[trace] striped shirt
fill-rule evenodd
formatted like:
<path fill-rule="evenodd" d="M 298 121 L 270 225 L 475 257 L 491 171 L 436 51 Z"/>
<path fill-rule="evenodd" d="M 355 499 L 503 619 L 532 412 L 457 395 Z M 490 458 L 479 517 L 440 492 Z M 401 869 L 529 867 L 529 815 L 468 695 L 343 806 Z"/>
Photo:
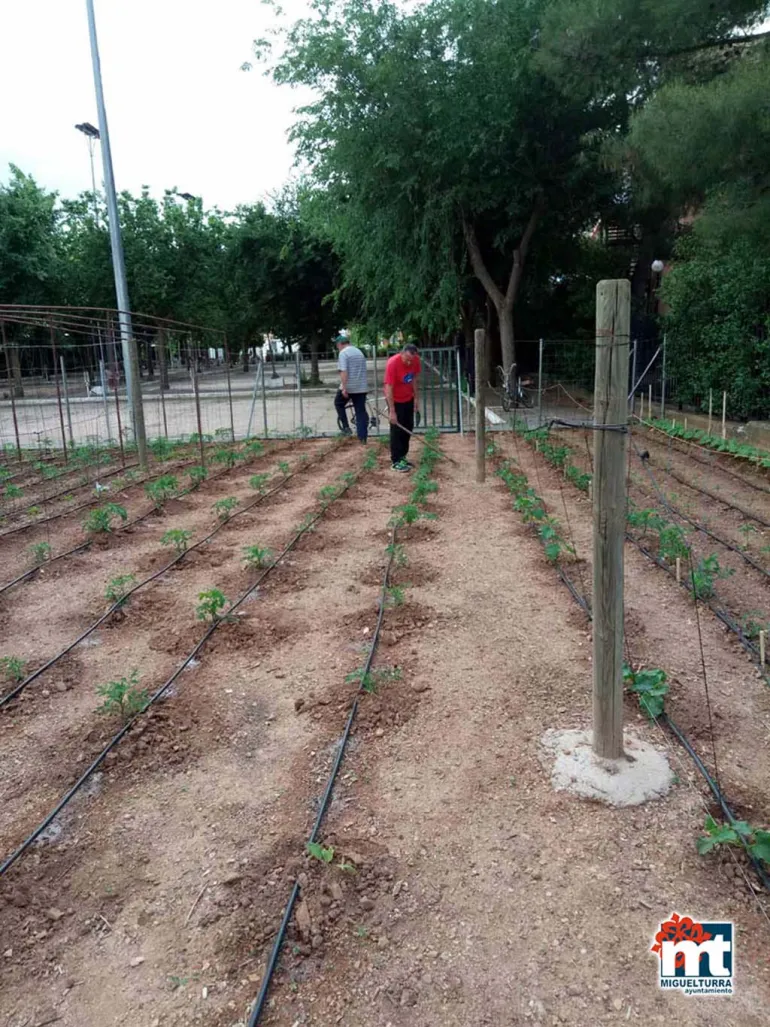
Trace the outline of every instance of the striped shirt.
<path fill-rule="evenodd" d="M 338 352 L 338 370 L 347 372 L 347 393 L 368 393 L 366 357 L 356 346 L 348 345 Z"/>

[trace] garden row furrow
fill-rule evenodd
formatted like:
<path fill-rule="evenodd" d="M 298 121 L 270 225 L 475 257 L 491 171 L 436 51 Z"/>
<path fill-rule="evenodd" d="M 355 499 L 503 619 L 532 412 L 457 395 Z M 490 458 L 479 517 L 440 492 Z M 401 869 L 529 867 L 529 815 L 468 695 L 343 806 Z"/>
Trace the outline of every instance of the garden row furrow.
<path fill-rule="evenodd" d="M 227 524 L 257 507 L 288 486 L 294 477 L 313 466 L 328 454 L 328 450 L 318 454 L 309 462 L 300 461 L 294 471 L 283 474 L 278 471 L 278 483 L 269 489 L 266 484 L 257 498 L 240 506 L 220 519 L 216 527 L 197 542 L 192 543 L 185 537 L 192 534 L 184 529 L 172 529 L 168 534 L 175 534 L 170 543 L 177 551 L 177 556 L 143 580 L 136 582 L 134 573 L 118 576 L 122 580 L 112 591 L 120 593 L 102 614 L 60 651 L 39 668 L 28 675 L 4 695 L 0 696 L 0 709 L 2 709 L 28 686 L 56 664 L 115 614 L 123 609 L 132 596 L 140 590 L 163 576 L 189 555 L 210 542 Z"/>
<path fill-rule="evenodd" d="M 99 768 L 116 746 L 153 706 L 167 694 L 179 677 L 193 662 L 217 630 L 224 626 L 234 632 L 248 630 L 240 619 L 240 610 L 277 567 L 281 566 L 300 541 L 326 513 L 333 503 L 343 496 L 376 459 L 376 453 L 372 452 L 373 460 L 324 487 L 313 502 L 304 504 L 305 516 L 276 555 L 271 555 L 256 578 L 231 602 L 220 588 L 199 593 L 198 618 L 208 624 L 203 634 L 161 684 L 150 693 L 140 683 L 138 675 L 125 676 L 117 683 L 126 687 L 99 690 L 105 699 L 105 712 L 124 718 L 123 727 L 102 746 L 86 768 L 51 811 L 0 866 L 0 873 L 5 873 L 52 822 Z M 136 625 L 127 621 L 124 626 L 130 629 L 132 646 L 137 647 Z M 32 805 L 39 806 L 42 798 L 42 781 L 39 781 Z M 28 777 L 24 783 L 25 791 L 29 791 L 31 783 Z M 45 773 L 50 773 L 51 765 L 47 759 Z"/>
<path fill-rule="evenodd" d="M 181 489 L 173 475 L 162 475 L 146 487 L 144 492 L 125 498 L 125 493 L 117 497 L 127 503 L 128 509 L 120 503 L 103 500 L 101 505 L 88 504 L 91 509 L 85 522 L 59 527 L 58 534 L 68 535 L 70 530 L 75 530 L 75 545 L 55 555 L 51 540 L 50 529 L 46 529 L 46 538 L 21 549 L 17 547 L 7 558 L 6 565 L 10 566 L 13 555 L 17 563 L 33 561 L 34 567 L 20 573 L 0 588 L 0 593 L 34 576 L 41 570 L 47 570 L 50 564 L 78 552 L 85 546 L 90 546 L 95 536 L 105 532 L 118 535 L 128 532 L 157 513 L 162 505 L 172 499 L 179 500 L 198 491 L 204 486 L 203 491 L 237 474 L 263 455 L 266 444 L 273 453 L 279 451 L 279 446 L 287 445 L 290 449 L 297 440 L 277 444 L 270 442 L 265 444 L 257 440 L 248 443 L 241 460 L 230 459 L 227 466 L 213 474 L 196 473 L 197 467 L 190 468 L 190 486 Z M 148 497 L 153 505 L 132 518 L 130 503 L 135 502 L 142 505 Z M 87 537 L 85 543 L 80 541 L 84 533 Z"/>
<path fill-rule="evenodd" d="M 724 619 L 701 618 L 699 631 L 689 602 L 683 604 L 686 588 L 678 588 L 672 579 L 676 571 L 666 580 L 659 578 L 657 558 L 642 547 L 638 550 L 644 562 L 640 568 L 633 558 L 633 549 L 627 554 L 626 619 L 626 638 L 636 652 L 640 665 L 666 666 L 671 688 L 670 703 L 677 720 L 686 724 L 686 729 L 705 761 L 710 761 L 710 723 L 705 717 L 699 634 L 702 633 L 717 734 L 717 751 L 735 748 L 763 751 L 759 741 L 770 729 L 770 713 L 760 672 L 748 673 L 739 650 L 724 645 Z M 591 582 L 591 510 L 586 502 L 565 491 L 561 481 L 552 482 L 553 469 L 541 467 L 542 476 L 548 481 L 547 490 L 569 508 L 576 551 L 586 564 L 585 581 Z M 742 810 L 748 802 L 766 819 L 770 819 L 770 801 L 764 793 L 763 776 L 770 768 L 760 769 L 756 762 L 731 778 L 729 790 Z M 534 453 L 530 456 L 533 472 L 541 458 Z M 645 571 L 655 579 L 635 578 Z M 524 460 L 526 448 L 519 455 Z"/>
<path fill-rule="evenodd" d="M 641 665 L 634 660 L 626 638 L 626 655 L 625 682 L 628 689 L 627 696 L 635 695 L 643 712 L 651 719 L 668 728 L 695 763 L 696 767 L 708 786 L 718 804 L 718 815 L 725 817 L 735 835 L 734 841 L 743 847 L 759 879 L 765 888 L 770 890 L 770 878 L 763 862 L 753 851 L 748 841 L 756 832 L 748 833 L 744 836 L 733 831 L 737 820 L 719 784 L 716 770 L 709 772 L 690 741 L 664 709 L 664 699 L 669 694 L 668 674 L 660 669 L 633 669 Z M 515 497 L 514 508 L 522 512 L 525 523 L 543 523 L 549 519 L 545 506 L 540 497 L 536 497 L 542 516 L 533 520 L 530 507 L 520 508 L 517 504 L 521 496 L 536 494 L 527 484 L 526 476 L 516 466 L 514 470 L 506 460 L 498 466 L 497 474 Z M 562 579 L 590 622 L 592 618 L 591 605 L 585 596 L 580 594 L 560 563 L 550 560 L 556 565 Z M 488 454 L 494 458 L 499 454 L 494 442 Z M 651 559 L 657 559 L 640 545 L 640 550 Z M 656 561 L 667 570 L 663 561 Z M 765 832 L 760 831 L 758 836 L 763 837 Z M 770 869 L 770 858 L 767 865 Z"/>

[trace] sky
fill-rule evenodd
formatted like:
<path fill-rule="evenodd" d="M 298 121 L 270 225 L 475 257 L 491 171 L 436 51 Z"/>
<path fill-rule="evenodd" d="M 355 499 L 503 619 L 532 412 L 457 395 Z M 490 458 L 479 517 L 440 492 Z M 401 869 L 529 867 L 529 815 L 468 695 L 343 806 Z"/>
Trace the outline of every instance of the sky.
<path fill-rule="evenodd" d="M 240 65 L 252 58 L 252 42 L 270 27 L 273 12 L 256 0 L 217 0 L 195 4 L 178 0 L 94 0 L 116 187 L 136 193 L 146 184 L 156 196 L 171 187 L 202 197 L 205 205 L 226 209 L 263 198 L 289 178 L 294 155 L 286 134 L 293 120 L 292 109 L 302 98 L 288 87 L 279 87 L 264 77 L 260 68 L 244 73 Z M 0 182 L 8 179 L 8 163 L 14 163 L 45 187 L 70 197 L 91 187 L 87 139 L 73 125 L 86 121 L 98 126 L 89 43 L 85 0 L 8 0 L 0 5 L 0 39 L 4 40 L 0 69 Z M 290 0 L 282 6 L 295 18 L 304 13 L 304 0 Z M 97 149 L 97 185 L 102 180 Z"/>

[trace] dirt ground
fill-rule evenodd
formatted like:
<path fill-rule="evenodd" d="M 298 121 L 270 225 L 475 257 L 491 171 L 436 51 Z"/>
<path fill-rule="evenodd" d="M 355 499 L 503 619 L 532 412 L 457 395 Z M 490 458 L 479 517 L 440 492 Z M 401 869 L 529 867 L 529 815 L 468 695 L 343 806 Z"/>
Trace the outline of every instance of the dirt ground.
<path fill-rule="evenodd" d="M 303 853 L 355 688 L 345 677 L 361 665 L 374 627 L 391 509 L 409 494 L 409 477 L 391 473 L 384 459 L 336 502 L 243 608 L 237 624 L 224 624 L 164 700 L 128 736 L 50 831 L 0 882 L 0 1026 L 245 1025 L 289 892 L 298 878 L 301 892 L 262 1022 L 283 1027 L 496 1027 L 677 1022 L 732 1027 L 761 1026 L 770 997 L 768 898 L 753 891 L 730 855 L 697 856 L 694 844 L 710 806 L 705 791 L 682 753 L 627 702 L 626 726 L 668 752 L 678 779 L 666 800 L 615 811 L 552 791 L 541 744 L 545 730 L 590 725 L 591 630 L 496 479 L 473 483 L 473 440 L 445 436 L 441 445 L 458 463 L 440 465 L 435 521 L 419 521 L 402 540 L 408 563 L 395 573 L 407 601 L 386 611 L 375 668 L 382 675 L 377 694 L 364 696 L 321 838 L 336 854 L 329 867 Z M 329 445 L 329 454 L 297 475 L 281 492 L 223 529 L 211 544 L 137 594 L 124 613 L 36 681 L 0 715 L 0 852 L 8 855 L 98 750 L 115 725 L 96 713 L 95 685 L 134 666 L 156 687 L 181 661 L 202 634 L 193 614 L 198 590 L 216 585 L 234 598 L 254 579 L 241 565 L 241 547 L 257 542 L 280 552 L 327 484 L 362 465 L 358 445 Z M 41 664 L 102 611 L 104 578 L 115 568 L 148 574 L 158 567 L 158 536 L 169 526 L 189 527 L 196 539 L 211 528 L 210 505 L 222 495 L 252 496 L 243 470 L 202 495 L 193 494 L 134 533 L 60 564 L 59 576 L 27 581 L 3 597 L 0 649 Z M 770 700 L 751 663 L 708 615 L 702 625 L 722 785 L 741 816 L 767 826 Z M 672 678 L 671 713 L 708 761 L 711 753 L 692 605 L 671 580 L 627 546 L 627 631 L 634 662 L 666 668 Z M 673 911 L 705 921 L 732 920 L 736 926 L 736 994 L 730 998 L 688 998 L 659 991 L 652 936 Z M 566 508 L 580 561 L 569 573 L 590 584 L 590 506 L 526 447 L 505 441 L 506 454 L 519 462 L 560 520 Z M 302 443 L 287 458 L 293 464 L 322 447 Z"/>

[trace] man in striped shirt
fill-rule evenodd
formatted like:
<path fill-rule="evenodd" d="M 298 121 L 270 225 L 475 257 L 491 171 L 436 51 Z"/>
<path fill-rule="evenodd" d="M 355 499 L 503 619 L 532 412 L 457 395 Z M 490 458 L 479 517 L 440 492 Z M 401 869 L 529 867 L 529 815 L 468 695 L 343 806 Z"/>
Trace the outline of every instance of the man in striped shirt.
<path fill-rule="evenodd" d="M 350 398 L 354 407 L 357 435 L 360 442 L 366 445 L 368 433 L 368 418 L 366 404 L 368 389 L 366 357 L 359 348 L 350 344 L 349 338 L 341 333 L 335 340 L 338 350 L 338 368 L 340 375 L 340 387 L 335 397 L 334 402 L 342 432 L 346 435 L 352 434 L 347 417 L 346 406 Z"/>

